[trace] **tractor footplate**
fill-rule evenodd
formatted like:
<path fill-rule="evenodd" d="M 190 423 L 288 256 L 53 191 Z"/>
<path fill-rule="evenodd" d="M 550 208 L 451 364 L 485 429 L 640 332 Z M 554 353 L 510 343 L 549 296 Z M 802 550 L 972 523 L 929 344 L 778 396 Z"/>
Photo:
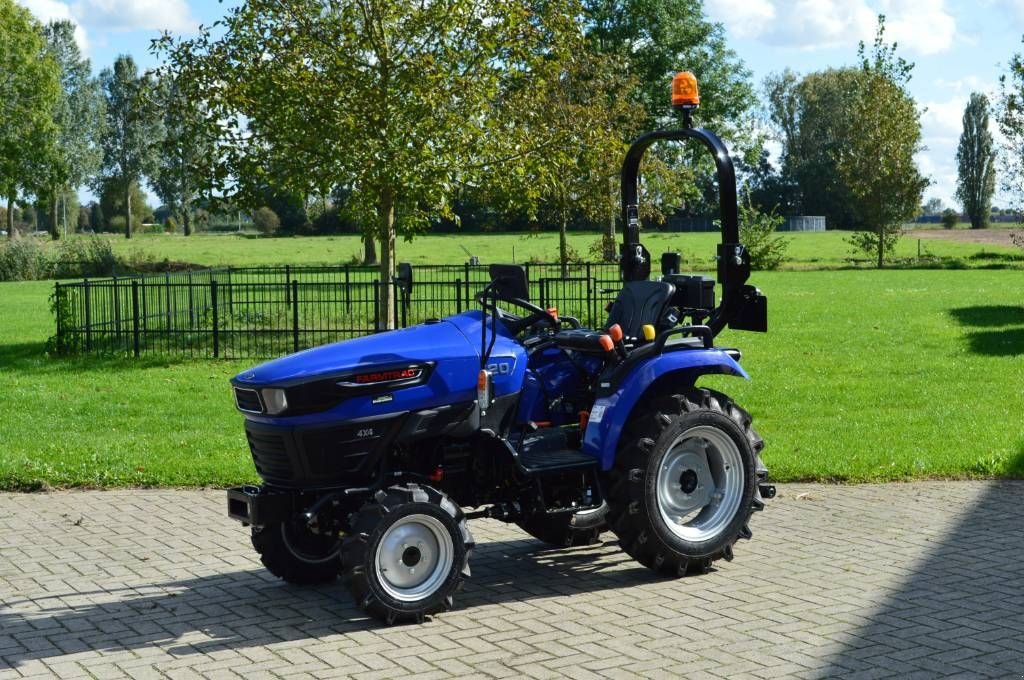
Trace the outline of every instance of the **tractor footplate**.
<path fill-rule="evenodd" d="M 573 449 L 552 450 L 539 447 L 532 449 L 528 448 L 520 453 L 518 457 L 519 463 L 525 472 L 530 474 L 554 471 L 594 468 L 598 463 L 598 459 L 592 456 Z"/>

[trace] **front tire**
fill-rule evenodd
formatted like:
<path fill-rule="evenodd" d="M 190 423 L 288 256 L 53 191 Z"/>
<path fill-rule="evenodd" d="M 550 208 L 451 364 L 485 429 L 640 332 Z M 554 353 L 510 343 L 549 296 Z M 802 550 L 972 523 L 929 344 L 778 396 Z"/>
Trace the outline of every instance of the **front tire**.
<path fill-rule="evenodd" d="M 422 622 L 426 616 L 452 608 L 454 594 L 469 575 L 468 559 L 474 543 L 461 509 L 447 496 L 433 488 L 410 483 L 378 492 L 373 501 L 364 505 L 352 518 L 352 531 L 342 542 L 342 558 L 350 591 L 357 605 L 373 617 L 390 624 L 409 621 Z"/>
<path fill-rule="evenodd" d="M 764 443 L 751 427 L 750 415 L 723 394 L 705 389 L 694 389 L 685 393 L 661 397 L 637 409 L 623 434 L 608 493 L 609 522 L 623 549 L 637 561 L 658 572 L 673 575 L 707 572 L 717 559 L 732 560 L 735 541 L 752 536 L 748 524 L 751 513 L 762 506 L 757 487 L 767 474 L 758 455 Z"/>
<path fill-rule="evenodd" d="M 289 583 L 300 585 L 310 585 L 330 582 L 337 578 L 340 570 L 340 540 L 334 536 L 313 533 L 299 521 L 287 521 L 263 527 L 253 528 L 251 538 L 253 546 L 259 554 L 263 565 L 273 574 Z"/>

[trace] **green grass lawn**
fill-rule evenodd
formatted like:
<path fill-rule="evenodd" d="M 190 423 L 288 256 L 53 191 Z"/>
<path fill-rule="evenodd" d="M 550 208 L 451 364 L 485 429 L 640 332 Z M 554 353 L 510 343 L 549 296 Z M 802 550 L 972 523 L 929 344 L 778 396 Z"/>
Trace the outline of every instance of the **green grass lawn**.
<path fill-rule="evenodd" d="M 757 273 L 752 280 L 769 295 L 771 333 L 764 335 L 726 331 L 718 341 L 741 348 L 752 382 L 715 376 L 708 384 L 728 391 L 750 410 L 767 443 L 765 458 L 775 479 L 865 481 L 931 477 L 1024 476 L 1024 271 L 854 270 L 840 271 Z M 44 343 L 54 329 L 47 303 L 51 282 L 0 283 L 0 396 L 4 414 L 0 423 L 0 489 L 28 489 L 53 486 L 229 485 L 254 479 L 239 416 L 234 410 L 226 380 L 245 366 L 241 362 L 180 360 L 52 359 L 44 355 Z M 286 248 L 311 240 L 268 240 L 264 242 Z"/>
<path fill-rule="evenodd" d="M 331 263 L 345 263 L 362 254 L 361 241 L 354 236 L 273 238 L 236 235 L 198 234 L 191 236 L 141 234 L 129 240 L 119 236 L 108 236 L 116 252 L 126 257 L 167 259 L 205 266 Z M 397 259 L 417 264 L 462 263 L 468 259 L 467 251 L 486 263 L 498 261 L 557 261 L 558 251 L 557 233 L 546 232 L 537 235 L 515 234 L 461 234 L 420 236 L 410 242 L 398 241 Z M 1024 253 L 1020 249 L 942 240 L 920 240 L 907 236 L 900 240 L 893 257 L 901 266 L 937 266 L 961 268 L 988 267 L 1024 267 Z M 873 260 L 864 254 L 853 254 L 843 232 L 783 234 L 791 242 L 783 268 L 796 270 L 871 267 Z M 678 233 L 646 232 L 643 237 L 644 243 L 657 259 L 666 250 L 681 251 L 688 266 L 695 268 L 711 267 L 719 237 L 718 233 Z M 569 233 L 570 246 L 588 260 L 590 248 L 599 238 L 596 233 Z M 924 261 L 917 260 L 919 246 Z"/>

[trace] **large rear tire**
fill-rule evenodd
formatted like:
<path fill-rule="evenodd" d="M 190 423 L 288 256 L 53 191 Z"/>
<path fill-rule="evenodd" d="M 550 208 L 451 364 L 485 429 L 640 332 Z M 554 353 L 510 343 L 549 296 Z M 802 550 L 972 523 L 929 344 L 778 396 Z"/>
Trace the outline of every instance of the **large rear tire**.
<path fill-rule="evenodd" d="M 311 585 L 333 581 L 340 573 L 340 541 L 337 537 L 312 533 L 298 521 L 280 523 L 252 529 L 251 541 L 265 567 L 273 574 L 289 583 L 300 585 Z"/>
<path fill-rule="evenodd" d="M 474 543 L 461 508 L 443 493 L 430 487 L 411 483 L 378 492 L 373 501 L 364 505 L 352 518 L 352 531 L 342 542 L 342 560 L 350 591 L 357 605 L 373 617 L 390 624 L 410 621 L 421 622 L 427 616 L 453 607 L 453 596 L 469 575 L 468 559 Z"/>
<path fill-rule="evenodd" d="M 609 485 L 609 523 L 625 551 L 642 564 L 661 573 L 680 576 L 690 573 L 706 573 L 717 559 L 732 560 L 735 541 L 752 537 L 748 524 L 752 512 L 763 507 L 757 484 L 768 476 L 758 455 L 764 443 L 751 426 L 751 416 L 723 394 L 705 389 L 693 389 L 685 393 L 663 396 L 642 404 L 632 416 L 620 440 L 619 450 Z"/>
<path fill-rule="evenodd" d="M 552 515 L 538 513 L 517 521 L 518 526 L 535 538 L 554 547 L 570 547 L 590 545 L 597 542 L 601 533 L 608 528 L 606 521 L 608 507 L 606 503 L 592 510 L 578 512 L 574 514 L 564 513 Z"/>

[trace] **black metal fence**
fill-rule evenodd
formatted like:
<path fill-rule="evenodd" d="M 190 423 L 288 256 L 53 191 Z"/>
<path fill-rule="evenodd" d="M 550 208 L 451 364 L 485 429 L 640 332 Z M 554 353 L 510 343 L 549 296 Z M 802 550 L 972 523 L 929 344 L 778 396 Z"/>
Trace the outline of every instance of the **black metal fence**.
<path fill-rule="evenodd" d="M 284 266 L 257 268 L 227 268 L 130 277 L 116 277 L 55 284 L 53 301 L 57 330 L 54 343 L 60 354 L 89 353 L 140 355 L 144 353 L 220 358 L 263 358 L 384 330 L 379 307 L 381 281 L 376 267 L 348 266 Z M 526 264 L 531 287 L 531 299 L 542 306 L 557 306 L 561 314 L 574 316 L 590 327 L 604 322 L 606 302 L 614 298 L 619 286 L 617 265 L 605 263 L 569 264 L 565 277 L 559 264 Z M 475 295 L 490 282 L 487 265 L 415 265 L 414 285 L 407 299 L 396 292 L 393 326 L 402 327 L 476 307 Z"/>

